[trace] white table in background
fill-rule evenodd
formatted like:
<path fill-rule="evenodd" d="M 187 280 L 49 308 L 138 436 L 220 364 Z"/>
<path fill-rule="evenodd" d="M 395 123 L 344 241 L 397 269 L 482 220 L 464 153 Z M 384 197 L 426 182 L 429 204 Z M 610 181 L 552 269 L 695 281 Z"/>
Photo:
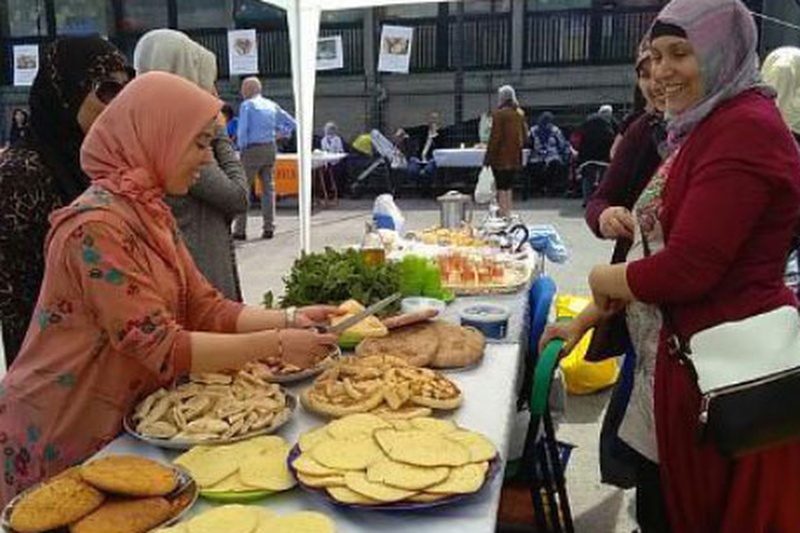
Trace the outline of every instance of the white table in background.
<path fill-rule="evenodd" d="M 386 512 L 343 508 L 330 504 L 317 495 L 307 493 L 299 487 L 251 504 L 264 506 L 280 514 L 303 510 L 317 510 L 334 519 L 337 533 L 406 533 L 415 531 L 421 533 L 494 533 L 503 475 L 502 470 L 480 494 L 460 503 L 421 511 Z M 523 351 L 518 343 L 488 344 L 482 364 L 472 369 L 447 373 L 461 388 L 464 394 L 464 403 L 453 415 L 454 420 L 462 426 L 482 433 L 495 442 L 503 458 L 507 456 L 515 404 L 519 366 Z M 177 455 L 175 451 L 156 448 L 126 435 L 116 439 L 100 453 L 131 453 L 162 461 L 169 461 Z M 280 435 L 292 443 L 296 442 L 300 434 L 325 422 L 299 407 L 290 422 L 279 431 Z M 197 514 L 213 505 L 200 498 L 192 513 Z M 308 383 L 288 388 L 296 396 Z"/>
<path fill-rule="evenodd" d="M 482 167 L 486 151 L 486 148 L 455 148 L 453 149 L 437 149 L 433 151 L 433 157 L 438 168 L 477 168 Z M 523 167 L 527 163 L 530 153 L 530 149 L 524 149 L 521 155 Z"/>

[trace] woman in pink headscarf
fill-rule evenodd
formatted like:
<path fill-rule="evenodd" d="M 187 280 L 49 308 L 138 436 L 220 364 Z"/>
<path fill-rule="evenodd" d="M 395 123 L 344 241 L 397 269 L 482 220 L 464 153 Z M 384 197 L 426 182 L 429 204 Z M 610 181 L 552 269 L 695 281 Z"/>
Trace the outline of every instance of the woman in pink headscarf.
<path fill-rule="evenodd" d="M 666 341 L 672 333 L 689 340 L 694 333 L 724 323 L 736 321 L 798 303 L 783 281 L 785 261 L 800 212 L 800 158 L 793 139 L 773 101 L 774 92 L 760 82 L 756 49 L 756 28 L 749 10 L 738 0 L 673 0 L 662 10 L 650 31 L 653 75 L 665 88 L 670 153 L 633 208 L 638 223 L 635 233 L 646 257 L 626 264 L 595 266 L 589 279 L 598 309 L 609 310 L 625 304 L 631 336 L 653 344 L 657 352 L 654 386 L 655 441 L 665 502 L 672 531 L 679 533 L 800 533 L 800 444 L 793 442 L 731 460 L 722 456 L 712 442 L 698 438 L 701 396 L 690 366 L 668 350 Z"/>
<path fill-rule="evenodd" d="M 325 354 L 336 337 L 286 326 L 303 326 L 326 319 L 333 309 L 321 306 L 303 310 L 295 316 L 246 306 L 222 298 L 197 270 L 176 228 L 176 223 L 163 199 L 166 194 L 185 195 L 203 163 L 210 158 L 215 119 L 223 103 L 177 75 L 158 73 L 147 73 L 128 85 L 100 116 L 86 138 L 81 151 L 81 164 L 93 185 L 68 207 L 53 213 L 47 242 L 45 275 L 36 310 L 18 358 L 0 385 L 0 441 L 5 459 L 0 494 L 4 502 L 25 487 L 87 458 L 119 434 L 123 417 L 140 397 L 190 372 L 208 372 L 240 367 L 250 360 L 278 355 L 297 366 L 306 367 L 315 356 Z"/>

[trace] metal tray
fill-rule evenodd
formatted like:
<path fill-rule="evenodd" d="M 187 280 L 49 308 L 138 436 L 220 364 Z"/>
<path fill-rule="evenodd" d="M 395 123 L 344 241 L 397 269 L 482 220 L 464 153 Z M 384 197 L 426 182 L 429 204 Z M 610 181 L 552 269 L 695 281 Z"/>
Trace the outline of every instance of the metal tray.
<path fill-rule="evenodd" d="M 126 432 L 138 439 L 151 445 L 167 449 L 186 450 L 197 445 L 220 445 L 229 444 L 249 439 L 257 436 L 273 434 L 290 420 L 297 407 L 297 398 L 284 390 L 283 392 L 286 397 L 286 408 L 276 421 L 274 420 L 272 424 L 268 427 L 254 431 L 228 439 L 212 440 L 200 442 L 196 441 L 174 440 L 161 438 L 147 437 L 135 431 L 135 426 L 131 419 L 131 414 L 127 415 L 123 421 L 123 425 Z"/>
<path fill-rule="evenodd" d="M 153 531 L 170 526 L 178 522 L 184 518 L 195 504 L 198 498 L 199 494 L 198 486 L 187 470 L 179 466 L 164 463 L 163 465 L 175 470 L 179 479 L 179 483 L 177 488 L 165 497 L 169 501 L 173 502 L 179 498 L 185 501 L 180 512 L 149 530 Z M 12 499 L 4 509 L 0 518 L 0 526 L 5 533 L 20 533 L 10 526 L 10 517 L 13 510 L 18 503 L 30 492 L 37 489 L 51 480 L 46 480 L 27 489 Z M 69 533 L 69 528 L 65 526 L 60 528 L 49 530 L 45 533 Z"/>
<path fill-rule="evenodd" d="M 434 502 L 399 502 L 376 505 L 349 504 L 340 502 L 331 497 L 324 489 L 307 486 L 300 480 L 292 463 L 301 453 L 299 445 L 295 445 L 290 451 L 287 460 L 288 468 L 302 489 L 319 497 L 341 508 L 351 508 L 364 510 L 385 511 L 411 511 L 428 509 L 458 503 L 473 498 L 484 491 L 501 469 L 501 459 L 499 453 L 489 463 L 489 468 L 483 483 L 477 491 L 467 494 L 456 494 Z"/>
<path fill-rule="evenodd" d="M 318 375 L 335 363 L 338 362 L 342 355 L 340 346 L 334 346 L 329 355 L 315 367 L 288 374 L 281 374 L 270 376 L 265 378 L 268 382 L 281 384 L 292 383 L 304 380 Z"/>

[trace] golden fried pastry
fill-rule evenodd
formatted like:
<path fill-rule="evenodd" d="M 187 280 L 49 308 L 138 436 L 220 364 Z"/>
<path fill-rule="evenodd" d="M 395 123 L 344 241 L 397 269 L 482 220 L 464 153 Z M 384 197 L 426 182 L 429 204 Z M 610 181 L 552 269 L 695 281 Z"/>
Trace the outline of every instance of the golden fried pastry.
<path fill-rule="evenodd" d="M 10 524 L 13 529 L 21 533 L 38 533 L 65 526 L 78 520 L 95 510 L 103 503 L 105 496 L 97 490 L 74 476 L 60 476 L 27 493 L 15 506 L 10 517 Z"/>
<path fill-rule="evenodd" d="M 162 496 L 168 494 L 177 487 L 179 482 L 177 474 L 173 469 L 152 460 L 137 456 L 127 455 L 114 455 L 95 460 L 83 466 L 80 470 L 81 477 L 89 484 L 101 490 L 117 494 L 133 496 Z"/>
<path fill-rule="evenodd" d="M 93 512 L 70 526 L 70 533 L 145 533 L 171 517 L 174 511 L 168 501 L 160 497 L 123 500 L 109 500 Z"/>
<path fill-rule="evenodd" d="M 385 418 L 408 417 L 430 414 L 430 409 L 455 409 L 462 403 L 462 394 L 458 387 L 444 375 L 429 369 L 410 366 L 405 360 L 389 355 L 376 355 L 363 357 L 349 358 L 328 369 L 317 378 L 312 386 L 302 392 L 301 400 L 305 408 L 316 413 L 334 417 L 339 417 L 362 413 L 371 413 Z M 309 436 L 300 446 L 305 451 L 311 443 Z M 318 439 L 323 439 L 325 434 L 320 434 Z M 420 406 L 427 409 L 413 409 Z"/>

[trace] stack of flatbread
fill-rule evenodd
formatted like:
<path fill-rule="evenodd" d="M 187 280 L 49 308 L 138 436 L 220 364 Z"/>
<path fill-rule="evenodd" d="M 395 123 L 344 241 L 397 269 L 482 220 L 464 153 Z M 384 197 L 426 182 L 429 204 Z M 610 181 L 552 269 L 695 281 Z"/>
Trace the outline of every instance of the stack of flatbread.
<path fill-rule="evenodd" d="M 187 469 L 195 480 L 202 494 L 235 493 L 245 493 L 255 491 L 280 492 L 291 488 L 296 484 L 286 468 L 286 462 L 291 446 L 279 436 L 260 436 L 233 444 L 218 446 L 197 446 L 175 459 L 174 463 Z"/>
<path fill-rule="evenodd" d="M 457 368 L 475 365 L 482 359 L 486 342 L 483 334 L 474 328 L 459 326 L 442 321 L 434 321 L 392 330 L 387 337 L 371 338 L 363 340 L 355 349 L 358 356 L 389 355 L 404 359 L 412 366 L 440 368 Z"/>
<path fill-rule="evenodd" d="M 388 420 L 368 414 L 348 416 L 302 435 L 299 441 L 300 455 L 291 462 L 301 485 L 326 491 L 330 497 L 341 503 L 363 505 L 384 505 L 397 502 L 435 502 L 455 495 L 475 493 L 484 485 L 490 462 L 498 455 L 493 443 L 478 433 L 460 428 L 451 421 L 423 417 L 406 420 Z"/>
<path fill-rule="evenodd" d="M 335 526 L 331 519 L 318 512 L 304 511 L 278 516 L 271 511 L 263 507 L 232 504 L 215 508 L 202 513 L 188 521 L 169 528 L 157 530 L 153 533 L 216 533 L 220 532 L 231 533 L 335 533 Z"/>

